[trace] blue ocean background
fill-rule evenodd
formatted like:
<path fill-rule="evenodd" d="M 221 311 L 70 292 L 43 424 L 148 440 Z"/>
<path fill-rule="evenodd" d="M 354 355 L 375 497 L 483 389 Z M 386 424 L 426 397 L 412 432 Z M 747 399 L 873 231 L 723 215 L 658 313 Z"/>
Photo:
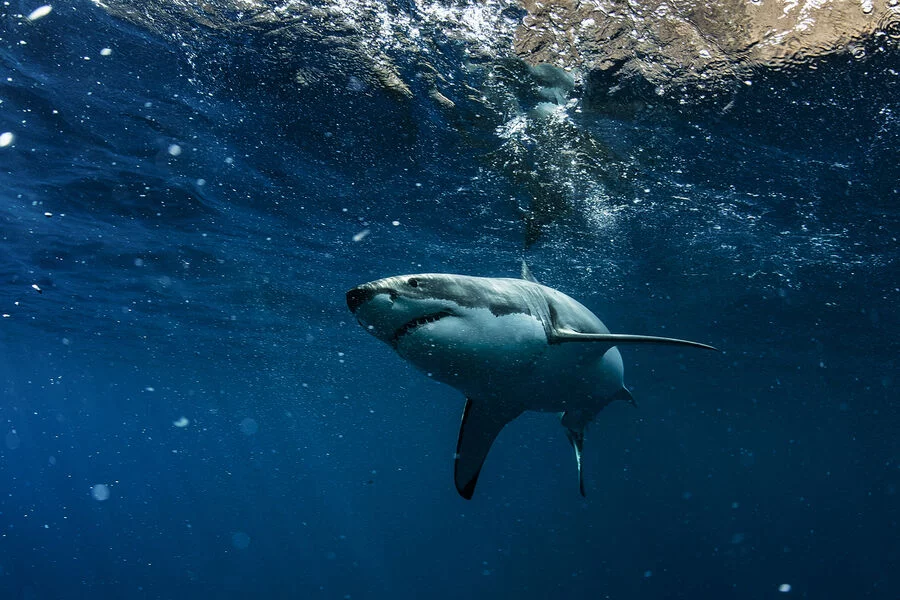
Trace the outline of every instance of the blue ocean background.
<path fill-rule="evenodd" d="M 603 195 L 583 180 L 556 179 L 576 203 L 526 248 L 522 216 L 529 202 L 518 183 L 482 160 L 492 129 L 474 141 L 427 102 L 349 93 L 339 85 L 298 97 L 259 78 L 258 71 L 278 68 L 226 56 L 205 64 L 185 40 L 155 35 L 120 21 L 88 2 L 60 2 L 39 21 L 23 18 L 38 6 L 14 0 L 0 8 L 0 132 L 12 134 L 0 152 L 0 599 L 137 598 L 900 598 L 898 387 L 900 268 L 900 61 L 895 54 L 829 58 L 817 72 L 761 75 L 729 110 L 571 111 L 571 120 L 630 167 L 629 186 Z M 574 459 L 555 416 L 528 413 L 505 429 L 488 458 L 473 501 L 462 500 L 453 488 L 452 463 L 463 398 L 417 372 L 357 325 L 343 302 L 346 289 L 379 277 L 420 271 L 515 277 L 524 258 L 541 281 L 584 302 L 615 332 L 666 335 L 712 343 L 723 355 L 668 348 L 624 347 L 626 378 L 639 406 L 610 405 L 588 431 L 585 452 L 587 498 L 578 495 Z"/>

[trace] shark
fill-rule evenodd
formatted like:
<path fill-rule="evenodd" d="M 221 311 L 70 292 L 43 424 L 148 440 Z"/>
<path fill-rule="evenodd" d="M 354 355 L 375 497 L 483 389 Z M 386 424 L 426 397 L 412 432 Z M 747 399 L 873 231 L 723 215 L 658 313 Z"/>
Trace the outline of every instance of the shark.
<path fill-rule="evenodd" d="M 457 491 L 464 499 L 471 499 L 488 452 L 503 428 L 525 411 L 557 412 L 576 459 L 579 492 L 585 495 L 582 461 L 585 429 L 605 406 L 615 401 L 635 402 L 624 382 L 623 359 L 617 346 L 635 344 L 668 345 L 718 351 L 712 346 L 693 341 L 657 336 L 612 333 L 592 311 L 566 294 L 538 282 L 523 261 L 521 278 L 498 278 L 436 273 L 393 276 L 358 285 L 346 293 L 346 304 L 361 326 L 426 375 L 461 392 L 466 398 L 454 458 L 454 480 Z"/>

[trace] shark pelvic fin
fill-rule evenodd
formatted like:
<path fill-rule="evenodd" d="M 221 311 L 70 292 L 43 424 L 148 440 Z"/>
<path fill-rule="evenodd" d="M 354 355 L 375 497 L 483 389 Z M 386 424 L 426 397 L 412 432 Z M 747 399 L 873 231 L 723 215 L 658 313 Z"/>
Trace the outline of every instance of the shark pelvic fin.
<path fill-rule="evenodd" d="M 612 400 L 619 400 L 624 401 L 636 408 L 637 406 L 636 402 L 633 396 L 627 388 L 623 387 L 612 396 Z"/>
<path fill-rule="evenodd" d="M 644 343 L 687 346 L 721 352 L 716 348 L 702 343 L 685 340 L 664 337 L 624 334 L 611 334 L 583 333 L 562 329 L 556 329 L 550 333 L 548 341 L 552 344 L 571 342 L 598 342 L 607 344 L 611 347 L 621 344 Z"/>
<path fill-rule="evenodd" d="M 577 467 L 579 489 L 581 496 L 586 497 L 584 485 L 582 462 L 583 447 L 584 441 L 584 428 L 576 430 L 567 427 L 566 430 L 567 437 L 574 449 Z"/>
<path fill-rule="evenodd" d="M 521 409 L 504 410 L 502 406 L 480 403 L 467 398 L 460 428 L 455 458 L 454 475 L 456 487 L 460 495 L 466 499 L 471 499 L 485 459 L 494 441 L 504 426 L 522 413 Z"/>

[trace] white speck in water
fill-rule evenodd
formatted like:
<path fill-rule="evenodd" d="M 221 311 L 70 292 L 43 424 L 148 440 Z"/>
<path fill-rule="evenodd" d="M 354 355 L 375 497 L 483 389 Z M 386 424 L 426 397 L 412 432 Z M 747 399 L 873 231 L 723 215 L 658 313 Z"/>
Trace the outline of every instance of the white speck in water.
<path fill-rule="evenodd" d="M 359 242 L 366 238 L 370 233 L 370 229 L 365 229 L 353 235 L 352 240 L 355 242 Z"/>
<path fill-rule="evenodd" d="M 44 5 L 37 8 L 30 13 L 27 17 L 28 21 L 35 21 L 48 15 L 52 10 L 52 5 Z"/>
<path fill-rule="evenodd" d="M 142 267 L 144 264 L 144 260 L 140 258 L 135 258 L 134 261 L 134 265 L 137 267 Z"/>
<path fill-rule="evenodd" d="M 225 163 L 230 165 L 234 163 L 234 159 L 231 157 L 226 157 L 224 160 Z"/>
<path fill-rule="evenodd" d="M 202 178 L 200 178 L 196 180 L 196 184 L 201 187 L 205 185 L 206 184 L 206 180 Z"/>
<path fill-rule="evenodd" d="M 100 54 L 102 56 L 109 56 L 112 54 L 112 50 L 109 48 L 105 48 L 101 49 Z"/>
<path fill-rule="evenodd" d="M 15 138 L 14 134 L 11 132 L 5 132 L 0 135 L 0 147 L 6 147 L 10 145 L 14 142 Z"/>
<path fill-rule="evenodd" d="M 790 584 L 784 583 L 780 585 L 779 584 L 778 590 L 779 592 L 786 593 L 790 592 L 792 588 Z"/>
<path fill-rule="evenodd" d="M 108 485 L 104 484 L 95 484 L 91 489 L 91 494 L 94 499 L 98 501 L 104 501 L 110 498 L 110 489 Z"/>
<path fill-rule="evenodd" d="M 183 428 L 187 427 L 190 423 L 190 420 L 183 416 L 180 417 L 180 418 L 173 422 L 173 425 L 179 428 Z"/>
<path fill-rule="evenodd" d="M 257 422 L 253 419 L 248 417 L 243 419 L 240 424 L 240 430 L 246 435 L 254 435 L 258 430 L 258 426 Z"/>
<path fill-rule="evenodd" d="M 172 156 L 179 156 L 182 152 L 182 148 L 177 144 L 171 144 L 168 148 L 168 153 Z"/>
<path fill-rule="evenodd" d="M 249 546 L 250 542 L 250 536 L 246 533 L 241 531 L 237 531 L 232 536 L 232 544 L 234 548 L 241 550 L 245 549 Z"/>
<path fill-rule="evenodd" d="M 5 444 L 8 449 L 13 450 L 17 449 L 20 444 L 20 439 L 15 430 L 12 430 L 6 434 L 5 439 Z"/>
<path fill-rule="evenodd" d="M 40 288 L 38 284 L 32 284 L 32 288 L 39 293 L 42 293 L 42 289 Z"/>
<path fill-rule="evenodd" d="M 155 388 L 151 386 L 147 386 L 146 388 L 145 386 L 145 391 L 148 392 L 154 392 L 155 390 Z"/>
<path fill-rule="evenodd" d="M 395 226 L 395 227 L 400 225 L 400 222 L 396 220 L 394 220 L 393 222 L 392 220 L 392 225 Z"/>

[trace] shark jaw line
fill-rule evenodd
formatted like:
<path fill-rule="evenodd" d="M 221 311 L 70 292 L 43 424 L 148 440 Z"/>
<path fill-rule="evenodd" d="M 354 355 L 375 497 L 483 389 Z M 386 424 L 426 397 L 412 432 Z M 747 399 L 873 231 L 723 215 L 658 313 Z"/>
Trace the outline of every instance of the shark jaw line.
<path fill-rule="evenodd" d="M 443 318 L 453 316 L 453 313 L 447 310 L 444 310 L 428 314 L 409 321 L 399 328 L 393 335 L 391 339 L 391 345 L 397 347 L 401 338 L 415 331 L 426 324 L 433 323 Z"/>

